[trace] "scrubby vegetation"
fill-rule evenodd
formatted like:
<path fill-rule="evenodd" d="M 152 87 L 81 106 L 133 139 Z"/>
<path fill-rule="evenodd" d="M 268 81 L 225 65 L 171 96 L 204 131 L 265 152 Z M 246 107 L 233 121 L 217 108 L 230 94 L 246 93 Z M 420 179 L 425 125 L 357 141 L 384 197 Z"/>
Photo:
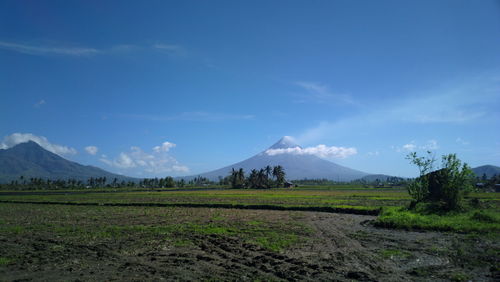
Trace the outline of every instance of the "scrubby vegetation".
<path fill-rule="evenodd" d="M 403 229 L 410 230 L 424 230 L 451 231 L 464 233 L 475 232 L 497 233 L 500 232 L 500 213 L 494 209 L 472 210 L 461 212 L 431 213 L 431 208 L 425 205 L 418 205 L 415 209 L 409 210 L 405 207 L 387 207 L 383 209 L 376 222 L 377 226 Z"/>
<path fill-rule="evenodd" d="M 429 151 L 427 157 L 420 157 L 414 152 L 406 156 L 410 161 L 417 166 L 420 172 L 420 176 L 408 185 L 408 191 L 414 200 L 414 204 L 422 202 L 432 203 L 440 206 L 439 210 L 444 210 L 449 211 L 463 209 L 463 199 L 466 194 L 472 190 L 473 176 L 473 172 L 466 163 L 462 164 L 455 154 L 451 154 L 442 156 L 442 165 L 440 169 L 434 170 L 435 159 Z"/>
<path fill-rule="evenodd" d="M 427 157 L 420 157 L 415 153 L 409 154 L 407 158 L 419 168 L 420 176 L 408 185 L 408 192 L 412 199 L 410 205 L 401 207 L 387 207 L 383 209 L 376 222 L 377 226 L 408 229 L 419 229 L 462 232 L 479 232 L 496 233 L 500 231 L 500 213 L 497 205 L 490 202 L 486 203 L 477 197 L 465 198 L 473 189 L 474 175 L 466 163 L 462 164 L 455 154 L 443 155 L 441 168 L 434 170 L 435 159 L 429 151 Z"/>

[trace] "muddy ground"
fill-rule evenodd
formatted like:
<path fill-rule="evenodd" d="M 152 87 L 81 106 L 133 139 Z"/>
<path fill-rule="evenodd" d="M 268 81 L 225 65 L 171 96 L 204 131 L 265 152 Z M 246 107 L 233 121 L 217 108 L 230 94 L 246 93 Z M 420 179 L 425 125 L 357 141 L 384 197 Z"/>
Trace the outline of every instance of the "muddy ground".
<path fill-rule="evenodd" d="M 467 281 L 500 281 L 500 274 L 498 270 L 500 245 L 498 237 L 434 232 L 415 232 L 376 228 L 370 223 L 376 218 L 371 216 L 314 212 L 266 211 L 241 211 L 227 210 L 221 212 L 236 216 L 260 216 L 274 220 L 291 216 L 306 225 L 310 230 L 306 239 L 278 251 L 272 251 L 234 234 L 191 234 L 188 241 L 173 242 L 159 238 L 144 241 L 140 236 L 128 236 L 105 241 L 77 241 L 45 232 L 6 232 L 0 233 L 0 265 L 0 281 L 92 281 L 129 280 L 133 281 L 190 280 L 232 280 L 347 281 L 357 280 L 364 281 Z"/>

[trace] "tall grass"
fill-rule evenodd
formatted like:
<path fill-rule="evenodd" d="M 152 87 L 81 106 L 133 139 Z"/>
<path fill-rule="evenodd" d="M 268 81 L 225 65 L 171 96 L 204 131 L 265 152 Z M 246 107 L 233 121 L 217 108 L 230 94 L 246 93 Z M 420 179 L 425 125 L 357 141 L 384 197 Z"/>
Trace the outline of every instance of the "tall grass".
<path fill-rule="evenodd" d="M 404 207 L 384 207 L 376 221 L 377 226 L 403 229 L 410 230 L 425 230 L 448 231 L 467 233 L 470 232 L 500 232 L 500 211 L 492 209 L 487 210 L 475 209 L 464 212 L 453 212 L 438 214 L 427 213 L 417 210 L 410 210 Z"/>

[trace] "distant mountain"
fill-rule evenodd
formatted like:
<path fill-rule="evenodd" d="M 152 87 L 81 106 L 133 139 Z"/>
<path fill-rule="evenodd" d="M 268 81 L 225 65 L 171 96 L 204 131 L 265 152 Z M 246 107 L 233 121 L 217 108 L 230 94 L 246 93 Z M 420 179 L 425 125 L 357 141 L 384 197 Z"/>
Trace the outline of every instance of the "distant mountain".
<path fill-rule="evenodd" d="M 472 170 L 478 177 L 482 177 L 484 173 L 485 175 L 486 173 L 487 178 L 490 178 L 495 175 L 495 174 L 500 175 L 500 167 L 491 165 L 484 165 L 474 168 L 472 168 Z"/>
<path fill-rule="evenodd" d="M 91 177 L 105 177 L 111 181 L 115 178 L 126 181 L 135 179 L 125 176 L 111 173 L 96 167 L 90 166 L 85 166 L 65 159 L 53 153 L 46 150 L 32 140 L 28 142 L 19 144 L 9 149 L 0 149 L 0 182 L 4 183 L 19 179 L 20 176 L 24 176 L 26 180 L 30 178 L 59 179 L 67 179 L 71 178 L 84 181 Z"/>
<path fill-rule="evenodd" d="M 243 168 L 247 174 L 253 169 L 261 169 L 268 165 L 272 166 L 281 165 L 284 169 L 286 173 L 286 178 L 290 180 L 306 179 L 326 179 L 338 181 L 351 181 L 362 177 L 368 175 L 368 173 L 363 172 L 339 165 L 335 163 L 325 160 L 313 155 L 287 153 L 272 155 L 267 154 L 266 150 L 246 160 L 209 172 L 200 174 L 200 176 L 205 177 L 211 180 L 216 180 L 220 177 L 224 177 L 228 176 L 232 169 L 236 169 Z M 283 149 L 301 147 L 295 144 L 291 138 L 286 136 L 267 149 Z M 193 176 L 185 178 L 192 178 Z"/>

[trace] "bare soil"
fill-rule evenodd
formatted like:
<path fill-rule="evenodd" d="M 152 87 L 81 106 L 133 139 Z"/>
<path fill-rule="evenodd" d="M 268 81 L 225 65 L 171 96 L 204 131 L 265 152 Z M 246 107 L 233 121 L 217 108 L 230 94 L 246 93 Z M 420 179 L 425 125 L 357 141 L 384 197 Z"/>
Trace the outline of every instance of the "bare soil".
<path fill-rule="evenodd" d="M 46 232 L 25 234 L 0 233 L 0 257 L 16 259 L 0 263 L 0 281 L 98 281 L 117 280 L 121 281 L 200 280 L 214 280 L 337 281 L 430 281 L 470 280 L 477 281 L 500 281 L 500 274 L 498 270 L 500 245 L 497 237 L 433 232 L 415 232 L 376 228 L 372 226 L 373 216 L 313 212 L 230 210 L 219 210 L 234 217 L 260 217 L 266 220 L 278 220 L 282 218 L 293 218 L 308 226 L 312 231 L 307 239 L 280 251 L 270 251 L 237 235 L 192 233 L 185 244 L 159 237 L 154 240 L 144 240 L 139 236 L 128 236 L 105 241 L 74 241 Z M 148 218 L 153 224 L 155 219 Z"/>

